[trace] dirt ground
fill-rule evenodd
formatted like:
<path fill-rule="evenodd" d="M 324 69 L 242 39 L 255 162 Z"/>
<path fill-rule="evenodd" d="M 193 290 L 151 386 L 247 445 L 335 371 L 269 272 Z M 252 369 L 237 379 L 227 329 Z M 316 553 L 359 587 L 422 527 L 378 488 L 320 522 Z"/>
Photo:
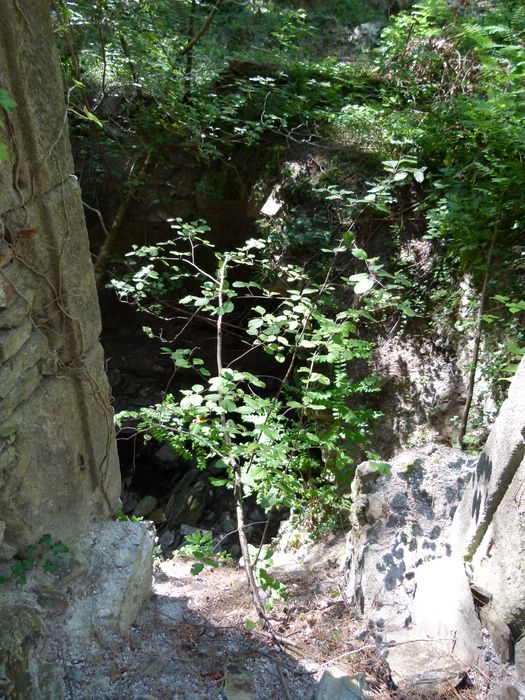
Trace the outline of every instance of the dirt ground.
<path fill-rule="evenodd" d="M 99 638 L 92 648 L 83 650 L 82 658 L 70 660 L 67 682 L 71 699 L 80 700 L 314 700 L 318 681 L 326 669 L 335 666 L 349 676 L 357 675 L 367 698 L 409 700 L 409 696 L 397 693 L 392 687 L 389 674 L 363 621 L 354 614 L 344 592 L 344 576 L 338 561 L 338 545 L 327 546 L 314 566 L 285 560 L 272 572 L 287 585 L 288 600 L 277 603 L 269 617 L 280 643 L 276 644 L 270 634 L 260 629 L 248 631 L 246 623 L 255 617 L 243 570 L 232 563 L 217 569 L 207 568 L 196 577 L 190 573 L 192 562 L 180 559 L 166 560 L 155 565 L 152 599 L 126 637 Z M 480 689 L 471 688 L 460 691 L 452 690 L 442 697 L 470 700 L 486 696 Z"/>

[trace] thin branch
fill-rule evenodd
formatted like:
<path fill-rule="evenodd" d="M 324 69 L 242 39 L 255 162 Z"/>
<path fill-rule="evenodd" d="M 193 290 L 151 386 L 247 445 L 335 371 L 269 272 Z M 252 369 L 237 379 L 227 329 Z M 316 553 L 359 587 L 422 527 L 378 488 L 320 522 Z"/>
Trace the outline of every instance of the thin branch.
<path fill-rule="evenodd" d="M 211 11 L 201 27 L 194 36 L 190 40 L 182 50 L 180 51 L 181 55 L 185 55 L 192 50 L 197 43 L 201 38 L 209 29 L 213 20 L 219 9 L 222 4 L 223 0 L 217 0 L 216 4 Z"/>
<path fill-rule="evenodd" d="M 491 240 L 487 256 L 486 268 L 481 292 L 478 307 L 472 357 L 468 383 L 466 401 L 461 421 L 458 440 L 461 447 L 465 446 L 464 440 L 467 428 L 468 420 L 473 398 L 475 382 L 475 378 L 478 364 L 481 339 L 481 334 L 486 303 L 488 286 L 492 270 L 494 251 L 500 228 L 502 203 L 501 199 L 496 212 L 496 217 Z"/>

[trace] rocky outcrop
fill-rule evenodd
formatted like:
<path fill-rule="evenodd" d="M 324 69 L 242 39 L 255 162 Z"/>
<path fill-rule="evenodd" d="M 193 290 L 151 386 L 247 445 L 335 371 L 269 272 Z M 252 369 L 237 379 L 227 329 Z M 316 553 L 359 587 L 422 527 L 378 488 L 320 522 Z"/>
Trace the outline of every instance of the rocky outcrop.
<path fill-rule="evenodd" d="M 467 455 L 442 445 L 432 444 L 404 452 L 389 462 L 389 475 L 382 475 L 374 461 L 359 464 L 352 487 L 354 506 L 354 528 L 349 537 L 349 589 L 359 608 L 380 629 L 405 629 L 412 621 L 411 601 L 415 593 L 417 570 L 434 559 L 451 557 L 451 549 L 443 535 L 450 523 L 472 468 L 473 459 Z"/>
<path fill-rule="evenodd" d="M 82 538 L 69 549 L 60 547 L 61 554 L 53 556 L 53 545 L 46 547 L 45 556 L 40 556 L 24 577 L 23 585 L 15 578 L 3 584 L 0 605 L 0 697 L 21 700 L 61 699 L 69 696 L 65 680 L 83 657 L 87 645 L 104 647 L 107 635 L 126 634 L 151 592 L 153 536 L 144 523 L 105 522 L 93 523 Z M 5 564 L 1 572 L 8 573 Z"/>
<path fill-rule="evenodd" d="M 445 336 L 437 337 L 431 341 L 420 337 L 404 337 L 394 336 L 378 344 L 375 354 L 375 367 L 382 381 L 381 408 L 384 415 L 374 440 L 376 447 L 381 454 L 389 456 L 413 442 L 439 441 L 449 443 L 455 428 L 454 420 L 461 413 L 464 402 L 463 372 L 458 362 L 452 341 Z"/>
<path fill-rule="evenodd" d="M 108 521 L 120 504 L 120 475 L 102 351 L 99 341 L 100 317 L 79 187 L 75 177 L 67 132 L 67 114 L 47 0 L 7 0 L 0 4 L 0 75 L 3 106 L 11 107 L 5 93 L 16 100 L 16 108 L 1 113 L 0 139 L 9 151 L 9 161 L 0 163 L 0 576 L 1 595 L 0 606 L 0 696 L 22 700 L 65 697 L 65 664 L 75 650 L 107 633 L 126 632 L 150 592 L 153 539 L 143 523 L 121 523 Z"/>
<path fill-rule="evenodd" d="M 496 649 L 504 662 L 514 657 L 520 680 L 525 683 L 525 671 L 523 667 L 522 638 L 525 634 L 525 480 L 525 359 L 523 359 L 512 382 L 507 399 L 503 405 L 484 449 L 478 460 L 471 481 L 453 521 L 452 540 L 453 551 L 465 560 L 473 583 L 487 593 L 485 602 L 489 609 L 484 612 L 486 623 Z"/>
<path fill-rule="evenodd" d="M 353 483 L 354 527 L 348 538 L 348 576 L 349 592 L 360 612 L 367 618 L 376 638 L 383 646 L 393 679 L 400 689 L 411 689 L 424 694 L 438 693 L 461 682 L 465 675 L 460 662 L 468 665 L 479 662 L 481 655 L 481 627 L 476 614 L 462 560 L 453 556 L 447 533 L 471 471 L 474 460 L 469 455 L 441 445 L 430 444 L 400 454 L 389 463 L 390 475 L 382 476 L 373 462 L 365 462 L 359 466 Z"/>
<path fill-rule="evenodd" d="M 67 132 L 67 113 L 47 1 L 43 0 L 7 0 L 0 5 L 0 87 L 16 100 L 16 108 L 2 114 L 3 128 L 0 135 L 9 152 L 9 162 L 0 163 L 0 517 L 3 540 L 0 557 L 6 558 L 48 532 L 68 542 L 81 534 L 92 519 L 113 514 L 119 503 L 120 480 L 102 352 L 99 343 L 100 319 L 79 187 L 75 177 Z"/>
<path fill-rule="evenodd" d="M 400 454 L 390 462 L 391 476 L 380 476 L 373 462 L 359 465 L 352 488 L 354 501 L 354 528 L 349 537 L 348 577 L 349 591 L 359 609 L 368 619 L 389 663 L 394 681 L 399 688 L 426 694 L 438 693 L 460 682 L 469 666 L 482 666 L 495 658 L 497 673 L 519 695 L 525 691 L 525 646 L 522 642 L 525 632 L 525 526 L 523 522 L 525 471 L 525 358 L 520 365 L 482 454 L 476 458 L 442 446 L 432 445 Z M 492 644 L 487 648 L 483 635 L 488 632 Z M 503 664 L 515 663 L 509 674 Z"/>

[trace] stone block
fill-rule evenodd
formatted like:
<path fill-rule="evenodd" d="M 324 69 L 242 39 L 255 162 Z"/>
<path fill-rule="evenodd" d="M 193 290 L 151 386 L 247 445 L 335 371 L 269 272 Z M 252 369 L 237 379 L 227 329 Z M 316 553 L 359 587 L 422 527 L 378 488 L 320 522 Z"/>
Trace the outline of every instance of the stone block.
<path fill-rule="evenodd" d="M 57 568 L 53 574 L 46 573 L 40 564 L 27 574 L 27 583 L 21 588 L 16 586 L 14 581 L 3 584 L 0 604 L 0 697 L 15 700 L 60 700 L 65 696 L 64 675 L 64 661 L 56 651 L 63 648 L 82 659 L 85 645 L 103 641 L 105 635 L 126 633 L 150 595 L 152 563 L 153 537 L 144 523 L 123 523 L 108 521 L 94 523 L 78 542 L 70 543 L 70 551 L 54 559 Z M 2 566 L 1 573 L 7 573 L 10 566 Z M 102 697 L 98 691 L 88 697 Z"/>
<path fill-rule="evenodd" d="M 466 675 L 465 669 L 451 653 L 445 651 L 439 644 L 419 639 L 412 631 L 404 631 L 398 633 L 395 639 L 384 653 L 384 657 L 390 668 L 393 681 L 403 697 L 427 697 L 436 698 L 452 690 L 462 682 Z"/>
<path fill-rule="evenodd" d="M 426 562 L 417 568 L 415 576 L 416 588 L 412 609 L 412 620 L 414 629 L 424 638 L 430 639 L 435 645 L 440 646 L 465 664 L 476 665 L 481 661 L 482 640 L 480 623 L 475 610 L 472 596 L 463 560 L 453 557 L 449 557 Z"/>
<path fill-rule="evenodd" d="M 452 520 L 452 512 L 459 500 L 471 469 L 471 459 L 468 455 L 444 446 L 432 445 L 400 453 L 391 463 L 391 475 L 372 478 L 367 465 L 358 468 L 356 478 L 360 483 L 351 485 L 354 503 L 366 495 L 366 508 L 360 515 L 360 521 L 349 535 L 348 570 L 348 594 L 357 603 L 358 609 L 386 629 L 404 628 L 410 621 L 410 611 L 415 585 L 415 572 L 423 562 L 437 558 L 446 558 L 451 550 L 445 535 Z"/>
<path fill-rule="evenodd" d="M 484 449 L 478 460 L 471 480 L 455 515 L 451 533 L 452 546 L 455 554 L 471 559 L 486 531 L 496 510 L 515 474 L 525 454 L 525 357 L 521 362 L 511 385 L 508 398 L 503 405 L 492 429 Z"/>
<path fill-rule="evenodd" d="M 495 610 L 492 605 L 483 605 L 480 610 L 480 619 L 482 624 L 488 631 L 495 651 L 502 663 L 506 664 L 511 661 L 513 653 L 513 641 L 511 631 L 507 624 L 503 621 Z"/>
<path fill-rule="evenodd" d="M 145 523 L 106 521 L 92 524 L 88 531 L 80 540 L 76 548 L 76 557 L 80 556 L 87 560 L 88 567 L 75 581 L 75 598 L 68 611 L 65 629 L 72 644 L 81 646 L 92 633 L 94 625 L 98 633 L 126 633 L 150 596 L 151 588 L 154 536 Z"/>

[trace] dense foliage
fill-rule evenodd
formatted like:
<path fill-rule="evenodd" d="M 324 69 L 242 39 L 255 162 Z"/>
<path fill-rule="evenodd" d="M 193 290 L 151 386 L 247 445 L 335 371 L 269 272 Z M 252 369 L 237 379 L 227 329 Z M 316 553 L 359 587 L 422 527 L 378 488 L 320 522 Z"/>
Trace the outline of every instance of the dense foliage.
<path fill-rule="evenodd" d="M 333 506 L 337 485 L 347 479 L 367 440 L 368 420 L 377 413 L 367 399 L 375 383 L 361 368 L 373 337 L 385 333 L 447 330 L 457 341 L 474 334 L 470 395 L 478 363 L 489 380 L 500 380 L 523 352 L 524 199 L 524 123 L 525 9 L 510 0 L 485 0 L 475 3 L 420 0 L 411 11 L 389 16 L 389 3 L 321 2 L 166 0 L 54 0 L 56 27 L 60 38 L 80 174 L 93 207 L 106 219 L 107 242 L 98 260 L 100 279 L 112 265 L 118 293 L 161 316 L 164 302 L 183 297 L 179 304 L 211 318 L 220 337 L 223 315 L 244 332 L 247 351 L 259 346 L 284 368 L 273 400 L 260 379 L 237 364 L 232 371 L 221 355 L 212 369 L 193 353 L 169 347 L 175 366 L 205 376 L 190 389 L 143 413 L 143 423 L 184 451 L 190 445 L 204 458 L 222 456 L 233 479 L 238 468 L 245 495 L 253 492 L 265 507 L 307 508 L 323 495 L 327 512 Z M 275 183 L 282 208 L 277 216 L 259 221 L 259 237 L 231 251 L 215 251 L 203 223 L 176 222 L 176 242 L 139 247 L 124 261 L 115 258 L 119 235 L 133 205 L 147 200 L 152 183 L 169 185 L 167 175 L 175 147 L 202 167 L 194 187 L 219 199 L 248 188 L 245 199 L 260 206 Z M 378 25 L 365 25 L 372 42 L 359 45 L 355 24 L 378 19 L 384 30 L 373 39 Z M 294 153 L 307 154 L 313 165 L 297 173 L 289 165 Z M 349 361 L 361 367 L 360 381 L 348 380 Z M 194 247 L 209 248 L 207 258 L 193 258 Z M 465 432 L 470 406 L 469 397 L 460 436 Z M 166 239 L 174 221 L 165 218 Z"/>

